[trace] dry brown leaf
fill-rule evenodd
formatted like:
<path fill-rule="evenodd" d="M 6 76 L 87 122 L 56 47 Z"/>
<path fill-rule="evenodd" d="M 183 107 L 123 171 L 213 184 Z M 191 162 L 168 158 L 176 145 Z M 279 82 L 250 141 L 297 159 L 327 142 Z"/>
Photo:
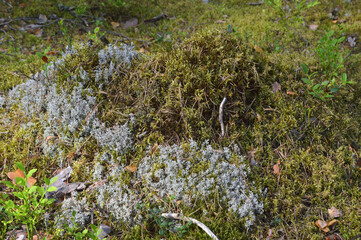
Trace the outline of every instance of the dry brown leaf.
<path fill-rule="evenodd" d="M 42 60 L 46 63 L 48 63 L 48 58 L 46 56 L 42 56 Z"/>
<path fill-rule="evenodd" d="M 278 82 L 274 82 L 272 85 L 272 89 L 274 93 L 276 93 L 280 91 L 281 90 L 281 86 Z"/>
<path fill-rule="evenodd" d="M 120 23 L 116 22 L 111 22 L 112 28 L 115 29 L 119 27 L 120 25 Z"/>
<path fill-rule="evenodd" d="M 279 168 L 280 161 L 278 161 L 277 164 L 276 164 L 273 166 L 274 174 L 279 175 L 280 175 L 280 166 Z"/>
<path fill-rule="evenodd" d="M 330 208 L 332 209 L 328 209 L 328 212 L 329 216 L 331 219 L 340 217 L 342 216 L 342 212 L 334 207 Z"/>
<path fill-rule="evenodd" d="M 263 52 L 263 51 L 259 46 L 255 45 L 254 46 L 255 51 L 262 54 Z"/>
<path fill-rule="evenodd" d="M 126 171 L 131 172 L 132 172 L 132 173 L 137 171 L 137 166 L 135 165 L 128 165 L 130 166 L 126 166 L 125 169 Z"/>
<path fill-rule="evenodd" d="M 318 220 L 315 222 L 316 226 L 317 226 L 323 231 L 327 233 L 328 232 L 331 230 L 327 227 L 328 225 L 328 223 L 322 220 Z"/>
<path fill-rule="evenodd" d="M 261 115 L 257 113 L 256 116 L 258 121 L 261 122 L 262 120 L 262 119 Z"/>
<path fill-rule="evenodd" d="M 18 177 L 25 178 L 25 175 L 23 171 L 19 169 L 18 169 L 14 172 L 9 172 L 6 174 L 13 182 L 15 185 L 15 178 Z"/>
<path fill-rule="evenodd" d="M 293 95 L 291 96 L 295 95 L 295 93 L 291 91 L 287 91 L 286 94 L 289 95 Z"/>
<path fill-rule="evenodd" d="M 12 180 L 13 184 L 17 183 L 15 181 L 16 177 L 25 178 L 25 174 L 22 170 L 18 169 L 17 170 L 13 172 L 9 172 L 6 174 L 9 178 L 10 179 Z M 34 178 L 33 177 L 29 177 L 27 181 L 28 188 L 29 186 L 33 186 L 35 184 L 37 180 Z"/>

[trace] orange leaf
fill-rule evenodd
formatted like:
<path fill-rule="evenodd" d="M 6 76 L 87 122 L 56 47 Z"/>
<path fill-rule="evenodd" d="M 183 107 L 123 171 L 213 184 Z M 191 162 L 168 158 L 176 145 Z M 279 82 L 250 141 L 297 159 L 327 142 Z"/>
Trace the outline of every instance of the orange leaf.
<path fill-rule="evenodd" d="M 11 179 L 14 184 L 15 184 L 15 178 L 18 177 L 25 178 L 25 175 L 23 171 L 19 169 L 18 169 L 14 172 L 8 172 L 6 175 Z"/>
<path fill-rule="evenodd" d="M 326 222 L 322 220 L 318 220 L 315 222 L 316 226 L 317 226 L 323 231 L 327 233 L 328 232 L 331 230 L 329 229 L 328 226 L 327 222 Z"/>
<path fill-rule="evenodd" d="M 295 93 L 291 91 L 287 91 L 287 95 L 295 95 Z"/>
<path fill-rule="evenodd" d="M 126 166 L 125 169 L 126 171 L 131 172 L 132 172 L 132 173 L 137 171 L 137 166 L 135 165 L 128 165 L 130 166 Z"/>
<path fill-rule="evenodd" d="M 280 161 L 278 161 L 277 164 L 276 163 L 273 167 L 274 171 L 274 174 L 279 175 L 280 175 L 280 168 L 279 167 Z"/>
<path fill-rule="evenodd" d="M 29 177 L 27 181 L 27 186 L 29 187 L 34 185 L 37 181 L 35 178 L 31 177 Z"/>
<path fill-rule="evenodd" d="M 15 185 L 15 181 L 16 177 L 25 178 L 25 174 L 22 170 L 18 169 L 14 172 L 9 172 L 6 174 L 9 178 L 9 180 L 10 178 Z M 31 177 L 29 177 L 27 181 L 27 186 L 30 187 L 28 186 L 33 186 L 36 182 L 37 180 L 35 178 Z"/>
<path fill-rule="evenodd" d="M 331 221 L 327 224 L 327 227 L 329 227 L 339 222 L 338 221 L 338 220 L 335 219 Z"/>

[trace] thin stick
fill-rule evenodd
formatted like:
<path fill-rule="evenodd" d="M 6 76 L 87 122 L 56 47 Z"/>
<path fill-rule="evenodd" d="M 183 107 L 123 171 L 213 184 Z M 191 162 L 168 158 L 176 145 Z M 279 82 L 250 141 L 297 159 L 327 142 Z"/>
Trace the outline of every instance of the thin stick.
<path fill-rule="evenodd" d="M 209 228 L 199 221 L 193 218 L 186 217 L 184 216 L 180 216 L 179 214 L 175 213 L 164 213 L 163 212 L 162 217 L 171 219 L 182 220 L 194 223 L 204 230 L 213 240 L 218 240 L 217 236 L 212 232 Z"/>
<path fill-rule="evenodd" d="M 223 111 L 224 105 L 226 101 L 226 97 L 224 97 L 220 105 L 219 112 L 219 120 L 221 127 L 221 136 L 224 137 L 225 133 L 224 129 L 223 116 Z"/>

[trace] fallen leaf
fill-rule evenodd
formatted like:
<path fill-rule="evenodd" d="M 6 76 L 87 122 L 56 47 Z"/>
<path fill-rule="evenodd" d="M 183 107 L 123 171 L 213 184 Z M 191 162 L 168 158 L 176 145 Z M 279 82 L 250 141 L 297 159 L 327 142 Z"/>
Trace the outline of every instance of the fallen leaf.
<path fill-rule="evenodd" d="M 260 122 L 262 121 L 262 118 L 260 114 L 256 113 L 257 120 Z"/>
<path fill-rule="evenodd" d="M 24 2 L 22 3 L 21 4 L 20 2 L 19 7 L 24 8 L 28 5 Z"/>
<path fill-rule="evenodd" d="M 126 166 L 124 169 L 129 172 L 133 172 L 132 173 L 137 171 L 137 166 L 135 165 L 128 165 L 130 166 Z"/>
<path fill-rule="evenodd" d="M 48 58 L 46 56 L 42 56 L 42 60 L 46 63 L 48 63 Z"/>
<path fill-rule="evenodd" d="M 280 175 L 280 168 L 279 167 L 280 161 L 278 161 L 277 164 L 276 164 L 273 166 L 274 174 L 279 175 Z"/>
<path fill-rule="evenodd" d="M 9 172 L 6 174 L 9 178 L 10 179 L 12 180 L 13 184 L 17 183 L 15 181 L 16 177 L 24 178 L 26 177 L 24 172 L 22 170 L 18 169 L 17 170 L 13 172 Z M 35 178 L 31 177 L 30 176 L 27 180 L 27 185 L 28 187 L 33 186 L 36 182 L 37 180 Z"/>
<path fill-rule="evenodd" d="M 315 30 L 320 26 L 316 24 L 315 24 L 311 24 L 308 26 L 310 30 Z"/>
<path fill-rule="evenodd" d="M 295 93 L 291 91 L 287 91 L 286 94 L 289 95 L 295 95 Z"/>
<path fill-rule="evenodd" d="M 19 169 L 18 169 L 14 172 L 9 172 L 6 174 L 13 182 L 14 184 L 15 182 L 15 178 L 18 177 L 25 178 L 25 175 L 23 171 Z"/>
<path fill-rule="evenodd" d="M 328 209 L 328 212 L 329 216 L 331 219 L 340 217 L 342 216 L 342 212 L 334 207 L 330 208 L 332 209 Z"/>
<path fill-rule="evenodd" d="M 274 82 L 272 85 L 272 89 L 274 93 L 276 93 L 280 91 L 281 90 L 281 86 L 278 82 Z"/>
<path fill-rule="evenodd" d="M 254 45 L 254 47 L 255 51 L 262 54 L 263 52 L 263 50 L 259 47 L 256 45 Z"/>
<path fill-rule="evenodd" d="M 335 219 L 327 223 L 327 227 L 329 227 L 339 222 L 338 221 L 338 220 Z"/>
<path fill-rule="evenodd" d="M 112 28 L 115 29 L 119 27 L 120 25 L 120 23 L 116 22 L 111 22 Z"/>
<path fill-rule="evenodd" d="M 316 226 L 317 226 L 323 231 L 327 233 L 328 232 L 331 230 L 329 229 L 328 226 L 327 222 L 326 222 L 322 220 L 318 220 L 315 222 Z"/>

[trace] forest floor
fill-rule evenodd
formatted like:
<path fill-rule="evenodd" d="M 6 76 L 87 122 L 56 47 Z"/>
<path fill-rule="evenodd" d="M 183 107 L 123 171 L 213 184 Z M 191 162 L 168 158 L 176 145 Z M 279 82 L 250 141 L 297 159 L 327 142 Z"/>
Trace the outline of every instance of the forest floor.
<path fill-rule="evenodd" d="M 267 0 L 263 1 L 241 0 L 198 1 L 192 0 L 131 0 L 82 1 L 2 0 L 0 6 L 0 181 L 4 181 L 0 186 L 0 239 L 103 239 L 105 235 L 109 239 L 210 239 L 209 235 L 190 217 L 201 222 L 220 239 L 361 239 L 361 107 L 360 68 L 361 2 L 357 0 L 290 0 Z M 177 213 L 182 220 L 167 218 L 163 213 Z M 55 176 L 59 178 L 54 184 L 47 181 Z"/>

